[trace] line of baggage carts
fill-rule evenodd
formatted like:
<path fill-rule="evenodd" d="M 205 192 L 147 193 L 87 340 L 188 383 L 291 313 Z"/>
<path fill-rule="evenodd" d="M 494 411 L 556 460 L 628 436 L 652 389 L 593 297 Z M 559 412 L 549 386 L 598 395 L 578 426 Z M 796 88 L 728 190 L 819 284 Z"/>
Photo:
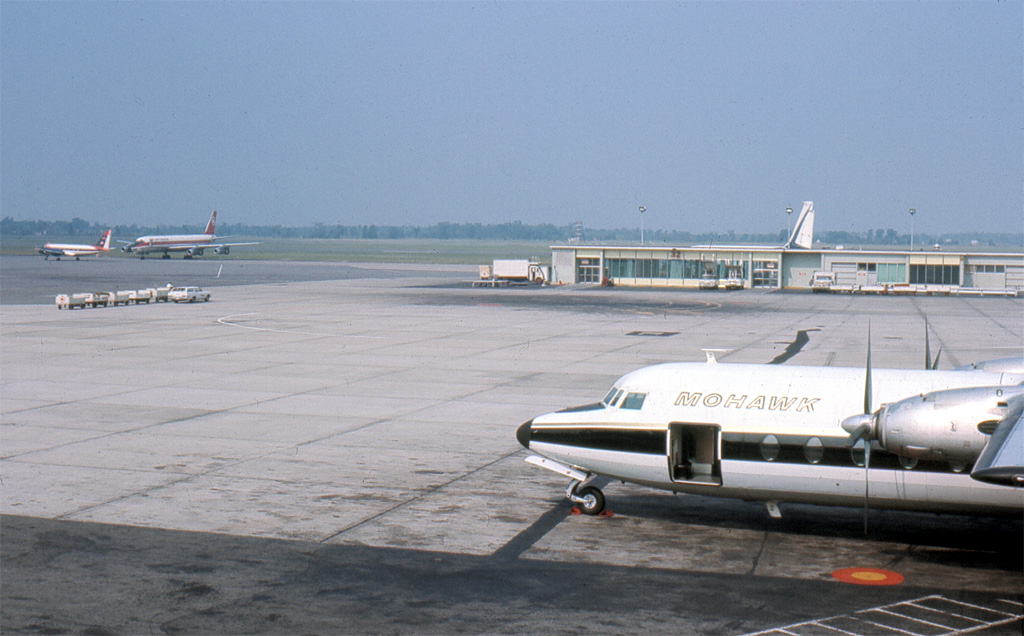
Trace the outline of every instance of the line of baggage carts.
<path fill-rule="evenodd" d="M 55 301 L 58 309 L 80 309 L 98 307 L 106 307 L 122 305 L 164 302 L 168 302 L 172 287 L 169 283 L 166 287 L 118 291 L 63 294 L 57 295 Z"/>

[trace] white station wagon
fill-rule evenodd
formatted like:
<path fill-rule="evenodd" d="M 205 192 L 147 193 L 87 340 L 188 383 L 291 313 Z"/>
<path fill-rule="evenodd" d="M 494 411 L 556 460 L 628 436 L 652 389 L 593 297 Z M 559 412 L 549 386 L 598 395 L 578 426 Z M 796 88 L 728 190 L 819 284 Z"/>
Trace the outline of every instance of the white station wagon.
<path fill-rule="evenodd" d="M 192 302 L 201 301 L 206 302 L 210 300 L 210 292 L 194 286 L 188 286 L 184 287 L 174 287 L 168 294 L 168 299 L 177 303 L 182 302 Z"/>

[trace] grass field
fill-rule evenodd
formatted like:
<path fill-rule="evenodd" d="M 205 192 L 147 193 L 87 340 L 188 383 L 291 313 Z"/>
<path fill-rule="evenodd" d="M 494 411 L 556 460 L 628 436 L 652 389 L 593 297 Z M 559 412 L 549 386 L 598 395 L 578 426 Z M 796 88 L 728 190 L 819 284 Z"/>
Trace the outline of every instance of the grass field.
<path fill-rule="evenodd" d="M 228 256 L 214 256 L 209 251 L 206 256 L 216 258 L 258 260 L 325 261 L 457 264 L 489 264 L 493 259 L 514 258 L 535 258 L 542 262 L 550 262 L 550 242 L 531 242 L 467 240 L 405 239 L 259 239 L 261 244 L 234 248 Z M 47 242 L 62 243 L 90 243 L 83 237 L 0 237 L 0 255 L 20 255 L 37 254 L 36 249 Z M 121 252 L 118 245 L 103 257 L 118 258 L 135 258 Z M 246 242 L 246 237 L 230 237 L 230 242 Z"/>
<path fill-rule="evenodd" d="M 429 263 L 438 264 L 490 264 L 493 259 L 535 259 L 542 263 L 551 263 L 551 242 L 526 241 L 411 239 L 250 239 L 240 236 L 234 236 L 227 240 L 232 242 L 261 241 L 258 245 L 235 248 L 228 256 L 216 256 L 209 252 L 203 257 L 223 259 L 331 262 Z M 36 250 L 46 242 L 63 243 L 89 243 L 92 239 L 84 237 L 0 237 L 0 255 L 22 255 L 37 254 Z M 1020 247 L 988 246 L 950 247 L 948 251 L 991 252 L 1019 252 Z M 118 258 L 138 258 L 121 253 L 119 242 L 103 257 Z M 857 249 L 872 249 L 893 250 L 892 246 L 857 245 Z"/>

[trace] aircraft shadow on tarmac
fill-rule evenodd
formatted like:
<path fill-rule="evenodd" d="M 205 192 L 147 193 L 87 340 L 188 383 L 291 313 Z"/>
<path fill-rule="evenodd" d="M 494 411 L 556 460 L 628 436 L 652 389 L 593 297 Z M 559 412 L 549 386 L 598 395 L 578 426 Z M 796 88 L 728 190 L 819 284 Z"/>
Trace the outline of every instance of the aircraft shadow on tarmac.
<path fill-rule="evenodd" d="M 563 290 L 543 288 L 470 290 L 454 285 L 429 285 L 430 289 L 438 290 L 437 294 L 424 298 L 418 297 L 409 301 L 427 305 L 496 306 L 517 309 L 530 309 L 560 311 L 579 313 L 634 314 L 667 316 L 721 311 L 753 313 L 757 308 L 740 303 L 731 303 L 721 298 L 699 297 L 700 292 L 678 292 L 674 297 L 663 291 L 652 292 L 631 290 L 603 290 L 599 288 L 582 290 Z"/>
<path fill-rule="evenodd" d="M 771 519 L 762 503 L 693 495 L 675 496 L 657 493 L 616 497 L 613 484 L 609 489 L 609 508 L 620 516 L 707 527 L 875 543 L 887 543 L 913 546 L 913 557 L 917 560 L 972 569 L 1019 572 L 1024 561 L 1024 519 L 984 517 L 872 509 L 868 510 L 868 534 L 864 534 L 864 510 L 860 508 L 832 507 L 803 504 L 781 504 L 782 519 Z"/>

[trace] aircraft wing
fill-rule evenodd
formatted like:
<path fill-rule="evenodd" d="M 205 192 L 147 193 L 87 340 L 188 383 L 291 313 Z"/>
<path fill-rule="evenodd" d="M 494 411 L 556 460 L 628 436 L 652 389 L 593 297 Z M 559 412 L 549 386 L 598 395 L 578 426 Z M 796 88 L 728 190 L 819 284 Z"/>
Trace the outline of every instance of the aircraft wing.
<path fill-rule="evenodd" d="M 190 250 L 200 248 L 205 249 L 215 247 L 208 244 L 198 245 L 191 243 L 182 243 L 180 244 L 164 244 L 156 246 L 152 248 L 155 251 L 160 251 L 173 252 Z"/>
<path fill-rule="evenodd" d="M 239 246 L 260 244 L 256 242 L 230 243 L 205 243 L 199 244 L 185 242 L 187 243 L 169 244 L 162 244 L 155 246 L 142 245 L 143 248 L 149 248 L 145 251 L 169 252 L 192 251 L 215 250 Z"/>
<path fill-rule="evenodd" d="M 237 246 L 256 245 L 260 242 L 240 242 L 236 243 L 216 243 L 206 246 L 217 254 L 226 254 L 230 253 L 230 248 Z"/>
<path fill-rule="evenodd" d="M 974 466 L 970 476 L 977 480 L 998 485 L 1024 487 L 1024 394 L 1008 400 L 1007 413 L 997 426 Z"/>

